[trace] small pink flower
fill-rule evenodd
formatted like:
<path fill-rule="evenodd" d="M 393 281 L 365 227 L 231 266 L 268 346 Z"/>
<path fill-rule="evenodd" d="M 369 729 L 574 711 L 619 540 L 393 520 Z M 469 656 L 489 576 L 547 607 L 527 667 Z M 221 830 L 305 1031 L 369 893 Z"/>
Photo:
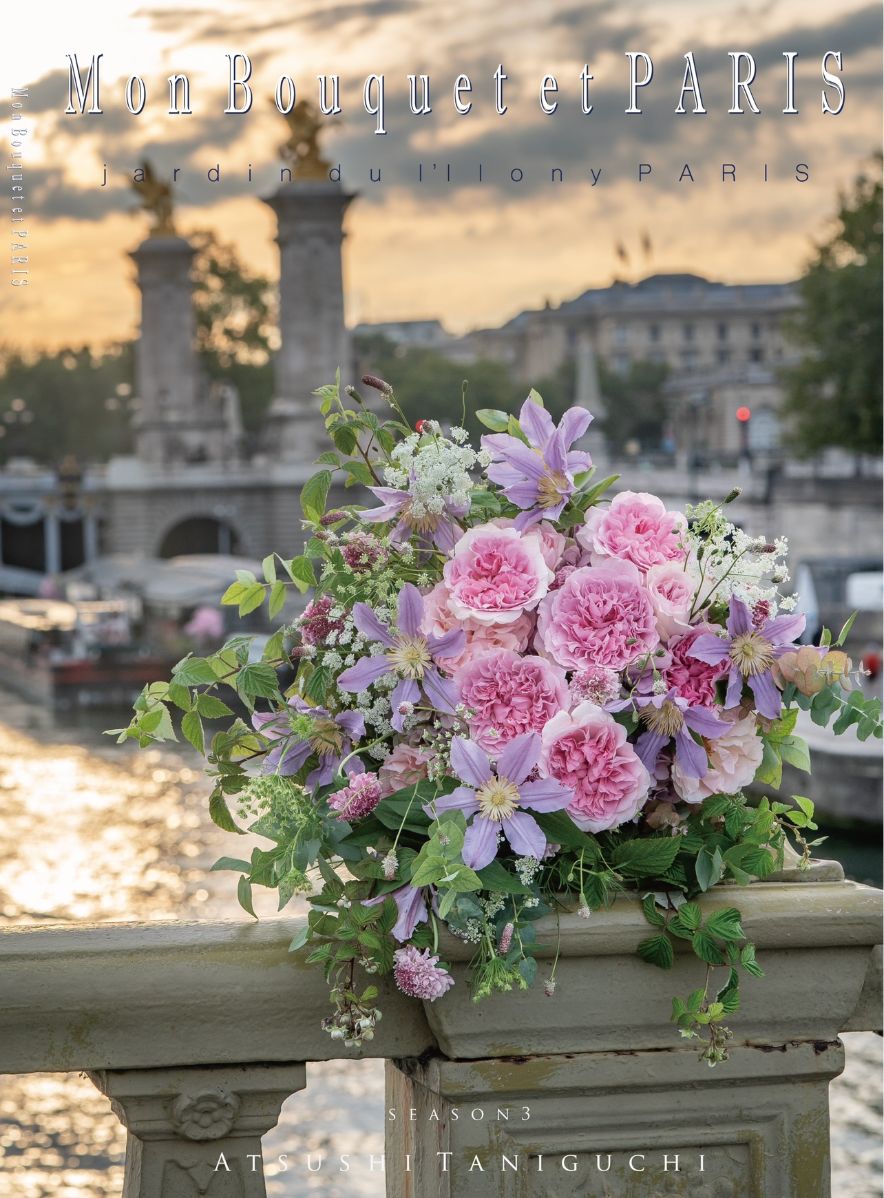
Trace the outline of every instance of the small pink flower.
<path fill-rule="evenodd" d="M 607 509 L 596 507 L 589 511 L 584 526 L 577 531 L 577 540 L 591 555 L 593 565 L 612 557 L 629 561 L 644 572 L 657 564 L 686 558 L 685 537 L 687 526 L 684 514 L 668 511 L 658 497 L 649 494 L 625 491 L 615 496 Z"/>
<path fill-rule="evenodd" d="M 328 595 L 321 595 L 309 602 L 298 622 L 302 640 L 309 645 L 322 645 L 331 632 L 340 632 L 344 626 L 344 620 L 340 618 L 331 618 L 330 613 L 336 602 Z"/>
<path fill-rule="evenodd" d="M 730 730 L 715 738 L 706 742 L 709 759 L 709 770 L 700 778 L 692 777 L 675 764 L 672 770 L 672 781 L 678 795 L 688 803 L 700 803 L 713 794 L 736 794 L 752 782 L 763 757 L 763 746 L 753 714 L 737 720 L 737 711 L 722 713 L 722 718 L 733 726 Z"/>
<path fill-rule="evenodd" d="M 570 684 L 570 692 L 574 704 L 589 701 L 601 707 L 619 697 L 621 683 L 619 674 L 615 671 L 604 667 L 591 666 L 587 669 L 573 675 Z"/>
<path fill-rule="evenodd" d="M 664 642 L 674 635 L 687 633 L 689 626 L 689 617 L 697 586 L 697 579 L 674 562 L 666 562 L 652 567 L 646 572 L 645 583 L 657 620 L 657 629 Z"/>
<path fill-rule="evenodd" d="M 429 949 L 419 950 L 413 946 L 407 946 L 394 952 L 394 978 L 397 986 L 406 995 L 428 1001 L 433 1001 L 445 994 L 450 987 L 454 985 L 454 980 L 448 972 L 438 964 L 439 956 L 431 955 Z"/>
<path fill-rule="evenodd" d="M 574 790 L 574 799 L 566 811 L 578 826 L 594 833 L 617 827 L 633 818 L 641 808 L 648 795 L 651 782 L 649 773 L 628 741 L 625 728 L 616 722 L 610 714 L 589 702 L 579 704 L 572 713 L 560 712 L 543 728 L 540 772 Z"/>
<path fill-rule="evenodd" d="M 567 670 L 582 671 L 598 665 L 618 671 L 655 648 L 659 642 L 654 611 L 637 568 L 629 562 L 609 561 L 602 565 L 580 568 L 568 577 L 561 588 L 553 592 L 541 603 L 538 614 L 537 640 L 546 655 Z"/>
<path fill-rule="evenodd" d="M 471 720 L 471 738 L 492 754 L 515 737 L 528 732 L 540 732 L 547 721 L 558 712 L 569 705 L 569 693 L 564 671 L 550 662 L 536 656 L 523 656 L 506 649 L 498 649 L 472 658 L 455 676 L 455 683 L 459 688 L 462 702 L 476 714 Z"/>
<path fill-rule="evenodd" d="M 329 805 L 337 814 L 339 819 L 348 821 L 361 818 L 371 813 L 381 799 L 381 784 L 377 775 L 370 772 L 351 774 L 348 785 L 329 796 L 328 801 Z"/>
<path fill-rule="evenodd" d="M 427 778 L 430 755 L 426 750 L 403 741 L 396 745 L 381 765 L 378 772 L 383 797 L 409 786 L 413 786 Z"/>
<path fill-rule="evenodd" d="M 486 525 L 473 528 L 461 537 L 442 572 L 449 591 L 449 604 L 454 614 L 461 619 L 472 619 L 484 624 L 505 624 L 514 622 L 526 612 L 534 609 L 545 595 L 554 576 L 544 560 L 538 537 L 524 536 L 514 528 L 501 528 Z"/>
<path fill-rule="evenodd" d="M 716 699 L 716 681 L 728 673 L 727 662 L 711 665 L 691 656 L 689 651 L 698 637 L 713 630 L 712 626 L 704 624 L 693 627 L 683 635 L 672 637 L 667 647 L 667 656 L 657 665 L 668 688 L 674 688 L 680 696 L 693 705 L 714 706 Z"/>
<path fill-rule="evenodd" d="M 506 624 L 485 624 L 473 619 L 462 619 L 456 616 L 449 605 L 450 594 L 444 582 L 438 582 L 426 596 L 424 608 L 425 616 L 422 630 L 425 634 L 440 637 L 452 629 L 461 629 L 465 633 L 466 641 L 464 649 L 455 657 L 440 659 L 440 665 L 448 672 L 452 674 L 479 655 L 498 648 L 522 652 L 527 648 L 535 629 L 535 618 L 533 613 L 525 613 L 514 621 Z"/>

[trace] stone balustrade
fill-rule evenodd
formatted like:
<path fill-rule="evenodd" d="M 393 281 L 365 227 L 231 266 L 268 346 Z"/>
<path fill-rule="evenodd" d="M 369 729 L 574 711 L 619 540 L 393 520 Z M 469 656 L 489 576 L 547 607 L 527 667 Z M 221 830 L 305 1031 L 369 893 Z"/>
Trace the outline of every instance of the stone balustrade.
<path fill-rule="evenodd" d="M 730 1062 L 711 1070 L 699 1062 L 695 1045 L 679 1041 L 668 1018 L 671 997 L 702 985 L 702 966 L 688 952 L 666 974 L 638 961 L 633 951 L 649 931 L 634 899 L 618 899 L 611 911 L 585 919 L 563 915 L 557 994 L 548 999 L 541 987 L 472 1004 L 465 979 L 470 948 L 452 939 L 441 946 L 458 982 L 443 1001 L 423 1007 L 381 982 L 382 1022 L 363 1051 L 344 1048 L 319 1028 L 329 1008 L 323 975 L 286 950 L 300 922 L 282 918 L 258 924 L 138 924 L 10 929 L 0 934 L 0 1073 L 86 1070 L 129 1131 L 123 1198 L 264 1198 L 260 1137 L 276 1123 L 282 1101 L 307 1086 L 309 1062 L 365 1055 L 387 1059 L 387 1105 L 406 1115 L 386 1124 L 386 1180 L 391 1198 L 519 1198 L 603 1193 L 615 1197 L 815 1198 L 828 1195 L 828 1082 L 844 1068 L 840 1031 L 879 1029 L 881 998 L 881 892 L 844 881 L 839 866 L 818 862 L 807 875 L 792 871 L 747 888 L 718 887 L 701 901 L 709 909 L 738 905 L 767 977 L 745 981 Z M 540 971 L 552 964 L 557 938 L 555 918 L 539 924 Z M 482 1107 L 487 1121 L 459 1116 Z M 223 1152 L 230 1170 L 215 1167 Z"/>

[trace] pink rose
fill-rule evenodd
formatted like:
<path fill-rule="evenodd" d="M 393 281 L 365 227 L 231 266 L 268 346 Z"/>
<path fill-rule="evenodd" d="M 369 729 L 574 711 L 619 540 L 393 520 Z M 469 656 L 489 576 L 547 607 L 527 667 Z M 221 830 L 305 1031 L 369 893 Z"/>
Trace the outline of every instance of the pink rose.
<path fill-rule="evenodd" d="M 686 558 L 685 538 L 687 523 L 683 514 L 669 511 L 658 497 L 649 494 L 623 491 L 614 498 L 607 509 L 595 507 L 588 512 L 585 523 L 577 532 L 577 541 L 590 553 L 593 565 L 613 557 L 631 562 L 644 572 L 657 564 Z"/>
<path fill-rule="evenodd" d="M 647 572 L 645 583 L 656 616 L 658 633 L 664 641 L 677 634 L 688 632 L 690 613 L 697 587 L 697 579 L 674 562 L 667 562 L 651 567 Z"/>
<path fill-rule="evenodd" d="M 565 669 L 583 671 L 592 666 L 602 666 L 619 670 L 655 648 L 659 642 L 654 612 L 647 592 L 641 584 L 641 577 L 636 567 L 628 562 L 611 560 L 602 565 L 579 568 L 542 602 L 539 609 L 537 639 L 546 655 Z"/>
<path fill-rule="evenodd" d="M 445 564 L 443 576 L 449 591 L 449 606 L 458 619 L 472 619 L 483 624 L 505 624 L 514 622 L 527 611 L 532 611 L 546 594 L 553 575 L 543 558 L 539 537 L 521 534 L 514 528 L 501 528 L 485 524 L 469 530 L 457 543 L 451 557 Z"/>
<path fill-rule="evenodd" d="M 675 689 L 679 695 L 693 705 L 712 706 L 716 703 L 716 681 L 728 673 L 728 664 L 726 660 L 716 665 L 710 665 L 691 656 L 689 651 L 699 635 L 716 631 L 712 625 L 704 624 L 692 628 L 682 636 L 672 637 L 669 642 L 667 656 L 656 664 L 667 686 Z"/>
<path fill-rule="evenodd" d="M 520 655 L 504 648 L 473 657 L 455 676 L 462 702 L 475 713 L 470 722 L 472 738 L 488 752 L 494 752 L 516 736 L 529 732 L 540 732 L 549 719 L 569 705 L 569 692 L 564 670 L 539 657 Z"/>
<path fill-rule="evenodd" d="M 428 764 L 431 759 L 430 755 L 426 750 L 404 741 L 396 745 L 380 766 L 378 773 L 383 798 L 403 788 L 415 785 L 428 777 Z"/>
<path fill-rule="evenodd" d="M 542 521 L 524 532 L 523 536 L 533 536 L 539 540 L 540 550 L 547 565 L 551 570 L 555 571 L 559 565 L 568 547 L 576 545 L 571 539 L 558 532 L 553 524 L 548 521 Z M 507 517 L 497 517 L 490 522 L 492 526 L 502 528 L 515 528 L 515 521 Z"/>
<path fill-rule="evenodd" d="M 472 619 L 461 619 L 456 617 L 449 604 L 450 593 L 444 582 L 440 582 L 425 596 L 423 632 L 428 635 L 441 636 L 455 627 L 465 631 L 466 645 L 458 657 L 439 659 L 446 672 L 453 673 L 477 656 L 498 648 L 522 652 L 527 648 L 535 627 L 535 619 L 533 613 L 525 613 L 511 623 L 495 625 L 482 624 Z"/>
<path fill-rule="evenodd" d="M 700 803 L 713 794 L 735 794 L 751 783 L 763 757 L 763 747 L 754 716 L 750 715 L 736 720 L 737 712 L 720 713 L 723 719 L 733 724 L 732 729 L 718 737 L 705 742 L 709 757 L 709 770 L 702 778 L 697 779 L 684 774 L 676 763 L 672 769 L 672 781 L 677 794 L 688 803 Z"/>
<path fill-rule="evenodd" d="M 583 702 L 570 713 L 560 712 L 543 728 L 540 767 L 542 775 L 554 778 L 574 790 L 574 799 L 566 812 L 581 829 L 595 833 L 619 826 L 633 818 L 639 811 L 648 795 L 651 782 L 649 773 L 628 741 L 626 730 L 608 713 L 590 702 Z"/>

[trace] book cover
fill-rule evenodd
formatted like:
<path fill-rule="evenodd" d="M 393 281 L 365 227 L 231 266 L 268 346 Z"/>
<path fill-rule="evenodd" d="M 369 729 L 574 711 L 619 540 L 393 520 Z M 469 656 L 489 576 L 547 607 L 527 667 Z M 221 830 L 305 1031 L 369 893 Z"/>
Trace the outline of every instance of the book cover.
<path fill-rule="evenodd" d="M 584 0 L 441 6 L 422 0 L 37 1 L 6 16 L 0 76 L 6 277 L 0 289 L 0 778 L 5 810 L 0 872 L 0 1198 L 231 1198 L 606 1195 L 610 1198 L 870 1198 L 881 1193 L 880 901 L 881 435 L 881 7 L 871 2 Z"/>

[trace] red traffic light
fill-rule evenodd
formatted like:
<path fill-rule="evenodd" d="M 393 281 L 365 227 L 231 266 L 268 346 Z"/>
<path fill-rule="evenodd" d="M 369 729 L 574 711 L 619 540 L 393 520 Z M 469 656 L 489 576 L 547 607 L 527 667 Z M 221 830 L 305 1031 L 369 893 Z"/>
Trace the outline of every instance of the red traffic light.
<path fill-rule="evenodd" d="M 750 408 L 746 406 L 740 406 L 736 411 L 737 420 L 743 423 L 750 421 L 752 413 Z"/>

